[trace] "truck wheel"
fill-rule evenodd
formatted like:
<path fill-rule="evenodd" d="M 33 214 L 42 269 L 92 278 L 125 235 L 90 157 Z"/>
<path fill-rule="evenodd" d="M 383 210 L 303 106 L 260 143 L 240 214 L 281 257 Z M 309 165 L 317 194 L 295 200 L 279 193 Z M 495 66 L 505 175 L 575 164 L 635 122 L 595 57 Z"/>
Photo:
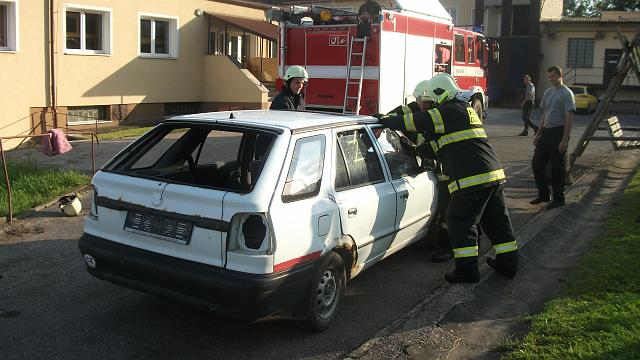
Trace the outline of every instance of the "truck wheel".
<path fill-rule="evenodd" d="M 327 329 L 335 318 L 342 303 L 345 294 L 346 278 L 345 266 L 341 256 L 334 252 L 331 252 L 322 263 L 314 277 L 310 292 L 310 307 L 309 316 L 302 325 L 317 332 L 323 331 Z"/>
<path fill-rule="evenodd" d="M 480 100 L 476 98 L 477 99 L 473 99 L 471 105 L 474 110 L 482 123 L 484 122 L 483 113 L 483 109 L 482 104 Z"/>

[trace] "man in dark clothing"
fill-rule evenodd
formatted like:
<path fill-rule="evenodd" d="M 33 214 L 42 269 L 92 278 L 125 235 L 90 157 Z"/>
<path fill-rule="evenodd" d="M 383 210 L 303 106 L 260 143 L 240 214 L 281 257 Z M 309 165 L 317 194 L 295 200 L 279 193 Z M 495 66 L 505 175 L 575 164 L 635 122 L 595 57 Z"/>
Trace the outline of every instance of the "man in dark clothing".
<path fill-rule="evenodd" d="M 534 205 L 550 201 L 549 190 L 545 169 L 550 162 L 553 197 L 553 201 L 546 208 L 551 209 L 565 205 L 564 189 L 565 181 L 565 157 L 575 111 L 576 110 L 574 94 L 562 81 L 562 69 L 558 66 L 551 66 L 547 71 L 547 76 L 552 86 L 545 91 L 541 105 L 544 110 L 539 129 L 534 140 L 535 149 L 532 161 L 532 167 L 539 195 L 529 203 Z"/>
<path fill-rule="evenodd" d="M 534 105 L 535 97 L 535 87 L 531 81 L 530 75 L 525 75 L 523 79 L 526 87 L 524 99 L 521 103 L 523 110 L 522 116 L 524 124 L 524 130 L 518 136 L 528 136 L 528 128 L 531 127 L 534 131 L 535 134 L 538 130 L 538 127 L 530 120 L 530 116 Z"/>
<path fill-rule="evenodd" d="M 303 67 L 295 65 L 289 68 L 283 78 L 285 84 L 282 90 L 274 99 L 270 107 L 271 110 L 288 110 L 305 111 L 304 94 L 302 91 L 307 82 L 309 77 L 307 71 Z"/>
<path fill-rule="evenodd" d="M 444 173 L 450 178 L 448 189 L 451 195 L 446 217 L 448 231 L 452 242 L 455 261 L 455 270 L 444 275 L 446 280 L 454 283 L 479 281 L 477 231 L 476 224 L 480 224 L 493 245 L 496 256 L 487 260 L 489 265 L 505 276 L 511 278 L 516 275 L 518 264 L 517 244 L 505 201 L 503 185 L 505 178 L 504 171 L 488 140 L 479 118 L 471 106 L 466 102 L 456 99 L 455 95 L 460 91 L 452 76 L 446 74 L 439 74 L 429 80 L 427 94 L 434 99 L 437 107 L 428 111 L 394 116 L 380 116 L 382 123 L 389 128 L 398 130 L 423 133 L 442 164 Z"/>

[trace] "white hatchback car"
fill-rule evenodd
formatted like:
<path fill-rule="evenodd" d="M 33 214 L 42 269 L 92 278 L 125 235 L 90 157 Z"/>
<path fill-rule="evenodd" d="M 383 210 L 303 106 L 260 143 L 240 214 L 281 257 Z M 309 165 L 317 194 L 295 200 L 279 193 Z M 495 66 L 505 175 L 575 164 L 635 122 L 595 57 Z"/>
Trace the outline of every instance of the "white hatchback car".
<path fill-rule="evenodd" d="M 258 318 L 274 315 L 300 320 L 316 331 L 326 329 L 335 317 L 344 296 L 346 281 L 380 260 L 424 237 L 428 231 L 435 208 L 436 174 L 419 165 L 419 160 L 402 146 L 398 133 L 381 127 L 372 117 L 284 111 L 239 111 L 178 116 L 163 122 L 119 153 L 93 176 L 94 200 L 78 245 L 90 273 L 98 278 L 131 288 L 207 306 L 241 318 Z"/>

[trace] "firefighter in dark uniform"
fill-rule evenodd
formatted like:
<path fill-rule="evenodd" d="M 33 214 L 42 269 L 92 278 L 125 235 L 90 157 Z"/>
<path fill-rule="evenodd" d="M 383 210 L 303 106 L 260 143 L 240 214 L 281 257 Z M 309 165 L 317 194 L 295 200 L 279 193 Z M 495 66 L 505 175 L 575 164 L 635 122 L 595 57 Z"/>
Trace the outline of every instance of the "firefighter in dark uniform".
<path fill-rule="evenodd" d="M 431 256 L 430 261 L 435 263 L 446 262 L 454 257 L 450 241 L 448 234 L 445 216 L 449 200 L 449 195 L 447 187 L 449 178 L 440 171 L 436 171 L 438 178 L 438 190 L 437 207 L 436 212 L 433 216 L 434 226 L 431 234 L 437 246 L 437 252 Z M 406 105 L 402 105 L 395 108 L 386 115 L 404 115 L 412 113 L 426 112 L 434 106 L 434 102 L 432 98 L 427 95 L 427 91 L 428 79 L 418 83 L 414 89 L 413 96 L 417 100 Z M 413 142 L 415 151 L 423 158 L 436 160 L 437 156 L 426 142 L 423 134 L 419 132 L 406 132 L 402 133 Z M 439 167 L 440 163 L 435 163 L 436 167 Z"/>
<path fill-rule="evenodd" d="M 384 125 L 392 129 L 423 133 L 442 164 L 444 173 L 450 178 L 448 189 L 451 195 L 446 216 L 448 231 L 452 242 L 455 261 L 455 270 L 444 275 L 446 280 L 454 283 L 479 281 L 478 256 L 478 230 L 476 224 L 480 224 L 493 245 L 496 254 L 495 258 L 488 258 L 486 263 L 505 276 L 511 278 L 517 274 L 518 260 L 517 244 L 506 205 L 503 186 L 505 175 L 501 165 L 489 143 L 479 118 L 473 109 L 467 102 L 456 99 L 455 95 L 460 91 L 452 76 L 446 74 L 439 74 L 429 80 L 427 94 L 435 100 L 436 108 L 427 111 L 394 116 L 382 116 L 381 120 Z"/>
<path fill-rule="evenodd" d="M 271 110 L 290 110 L 305 111 L 304 94 L 302 91 L 304 87 L 307 83 L 309 78 L 308 72 L 303 67 L 295 65 L 297 66 L 292 66 L 287 70 L 283 80 L 285 83 L 282 90 L 274 99 L 270 107 Z"/>

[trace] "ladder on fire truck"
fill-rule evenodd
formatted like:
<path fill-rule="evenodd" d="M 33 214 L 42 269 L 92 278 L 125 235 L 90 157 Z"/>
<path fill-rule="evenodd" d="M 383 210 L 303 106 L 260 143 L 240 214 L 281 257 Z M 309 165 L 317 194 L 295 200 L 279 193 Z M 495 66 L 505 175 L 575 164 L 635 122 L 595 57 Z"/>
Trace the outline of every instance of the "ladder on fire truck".
<path fill-rule="evenodd" d="M 615 116 L 607 119 L 605 128 L 599 126 L 605 118 L 609 106 L 617 91 L 621 86 L 627 75 L 630 71 L 634 72 L 639 82 L 640 80 L 640 30 L 634 37 L 632 41 L 629 41 L 618 28 L 618 38 L 622 45 L 623 53 L 617 66 L 616 71 L 599 103 L 591 121 L 584 132 L 570 157 L 570 168 L 573 166 L 577 158 L 581 156 L 590 141 L 612 141 L 613 145 L 616 150 L 620 149 L 640 146 L 640 128 L 636 127 L 622 127 Z M 610 136 L 596 136 L 594 135 L 597 130 L 608 130 Z M 622 130 L 636 132 L 636 136 L 623 136 Z"/>
<path fill-rule="evenodd" d="M 345 95 L 343 105 L 343 114 L 359 114 L 361 106 L 361 99 L 365 67 L 365 62 L 367 43 L 367 35 L 361 38 L 353 37 L 352 36 L 348 52 L 348 59 L 346 79 L 345 90 Z M 354 43 L 362 43 L 361 52 L 354 52 Z M 359 77 L 353 77 L 353 71 L 359 70 Z M 355 88 L 357 84 L 357 94 L 352 94 L 351 89 Z M 357 57 L 361 57 L 358 62 Z M 354 104 L 354 108 L 350 106 Z M 354 56 L 357 59 L 354 61 Z"/>

